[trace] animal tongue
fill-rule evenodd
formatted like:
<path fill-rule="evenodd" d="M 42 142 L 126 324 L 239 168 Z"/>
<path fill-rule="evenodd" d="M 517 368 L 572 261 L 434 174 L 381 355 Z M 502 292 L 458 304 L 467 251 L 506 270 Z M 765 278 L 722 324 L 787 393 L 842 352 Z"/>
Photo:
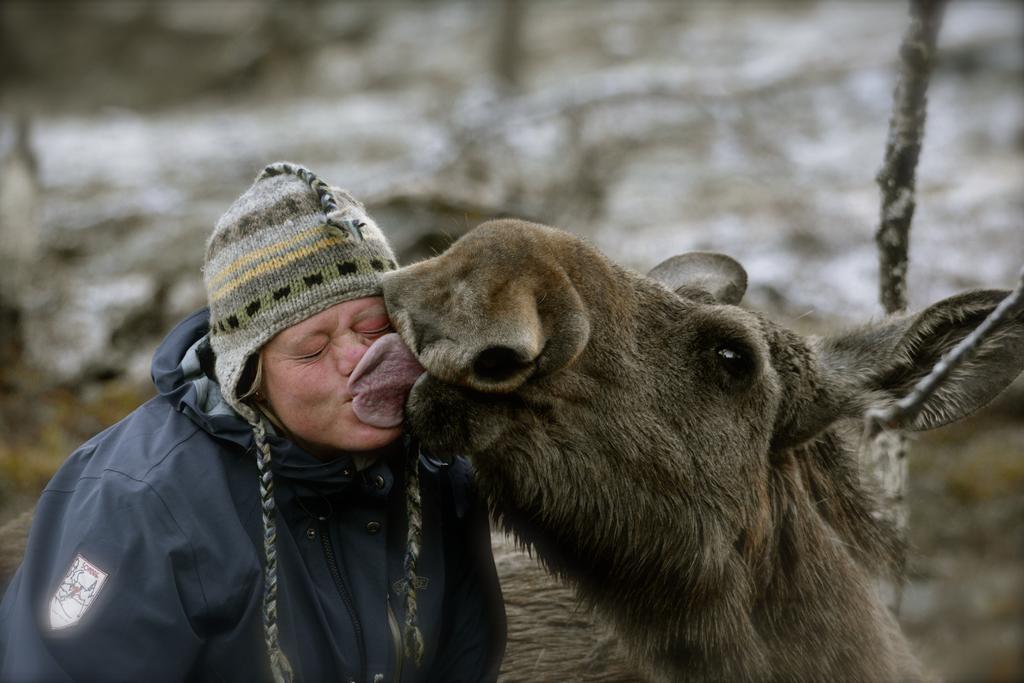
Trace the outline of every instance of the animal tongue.
<path fill-rule="evenodd" d="M 381 428 L 397 427 L 403 420 L 403 410 L 406 398 L 412 386 L 424 370 L 397 333 L 390 333 L 378 339 L 365 353 L 351 374 L 348 384 L 349 393 L 353 396 L 353 412 L 362 423 Z"/>

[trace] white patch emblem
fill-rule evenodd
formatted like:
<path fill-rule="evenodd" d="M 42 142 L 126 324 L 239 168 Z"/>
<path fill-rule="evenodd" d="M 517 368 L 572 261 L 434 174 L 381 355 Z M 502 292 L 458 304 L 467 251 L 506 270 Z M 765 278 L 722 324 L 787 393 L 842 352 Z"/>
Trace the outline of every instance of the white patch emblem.
<path fill-rule="evenodd" d="M 108 575 L 87 560 L 81 555 L 77 555 L 63 580 L 50 602 L 50 628 L 56 630 L 67 628 L 79 622 L 89 607 L 94 602 Z"/>

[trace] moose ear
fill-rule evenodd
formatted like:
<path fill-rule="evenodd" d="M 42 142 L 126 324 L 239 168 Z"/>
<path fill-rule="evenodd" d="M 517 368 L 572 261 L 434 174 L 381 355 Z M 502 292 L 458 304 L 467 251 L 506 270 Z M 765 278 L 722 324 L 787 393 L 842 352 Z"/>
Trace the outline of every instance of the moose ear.
<path fill-rule="evenodd" d="M 730 257 L 723 254 L 710 252 L 690 252 L 669 258 L 656 266 L 648 273 L 649 277 L 665 285 L 682 296 L 691 296 L 694 292 L 710 294 L 717 303 L 736 305 L 743 298 L 747 285 L 747 274 L 741 265 Z"/>
<path fill-rule="evenodd" d="M 985 319 L 1008 293 L 1004 291 L 987 290 L 966 293 L 943 300 L 916 315 L 888 321 L 852 334 L 828 340 L 823 351 L 823 360 L 829 374 L 848 386 L 854 383 L 861 408 L 876 402 L 901 398 L 911 391 L 915 384 L 931 371 L 934 365 Z M 1011 383 L 1024 368 L 1024 314 L 1002 323 L 977 349 L 973 355 L 948 376 L 909 428 L 915 430 L 926 430 L 953 422 L 969 415 L 985 405 Z"/>

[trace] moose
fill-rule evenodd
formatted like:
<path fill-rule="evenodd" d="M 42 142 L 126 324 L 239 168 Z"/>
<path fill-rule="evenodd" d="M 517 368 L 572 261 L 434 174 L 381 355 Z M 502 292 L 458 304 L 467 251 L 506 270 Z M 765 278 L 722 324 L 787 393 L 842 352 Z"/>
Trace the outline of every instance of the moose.
<path fill-rule="evenodd" d="M 622 268 L 574 235 L 537 224 L 501 219 L 479 225 L 440 255 L 393 272 L 385 279 L 384 295 L 401 343 L 384 344 L 371 374 L 416 361 L 426 370 L 413 381 L 405 407 L 407 420 L 426 450 L 436 455 L 467 454 L 475 464 L 478 485 L 497 522 L 539 557 L 548 571 L 574 586 L 579 599 L 612 625 L 645 675 L 656 681 L 895 681 L 928 679 L 880 594 L 878 579 L 899 573 L 900 543 L 861 473 L 848 421 L 904 395 L 943 355 L 982 321 L 1007 293 L 988 289 L 952 296 L 915 315 L 891 318 L 834 336 L 802 337 L 739 305 L 746 288 L 746 273 L 737 262 L 719 253 L 689 253 L 667 260 L 646 277 Z M 941 388 L 908 428 L 926 430 L 963 418 L 1000 393 L 1024 367 L 1024 319 L 1007 321 Z"/>

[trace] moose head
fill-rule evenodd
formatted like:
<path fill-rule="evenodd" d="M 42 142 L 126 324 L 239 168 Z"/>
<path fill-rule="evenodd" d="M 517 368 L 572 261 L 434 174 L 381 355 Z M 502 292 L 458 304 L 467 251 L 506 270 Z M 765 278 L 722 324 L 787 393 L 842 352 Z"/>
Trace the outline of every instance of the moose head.
<path fill-rule="evenodd" d="M 558 575 L 575 585 L 581 598 L 611 619 L 635 655 L 653 676 L 669 680 L 901 680 L 921 675 L 903 637 L 875 590 L 873 578 L 892 566 L 897 537 L 879 516 L 841 422 L 902 396 L 994 308 L 1006 292 L 978 291 L 948 298 L 920 312 L 828 337 L 802 337 L 739 305 L 747 284 L 741 265 L 721 254 L 695 253 L 669 259 L 646 277 L 623 269 L 575 236 L 545 226 L 505 219 L 480 225 L 439 256 L 387 275 L 383 293 L 405 347 L 427 371 L 415 381 L 406 405 L 407 421 L 426 449 L 438 455 L 467 454 L 475 464 L 479 486 L 498 520 Z M 912 425 L 913 430 L 937 427 L 968 415 L 1008 385 L 1024 366 L 1024 320 L 1009 321 L 950 378 Z"/>

